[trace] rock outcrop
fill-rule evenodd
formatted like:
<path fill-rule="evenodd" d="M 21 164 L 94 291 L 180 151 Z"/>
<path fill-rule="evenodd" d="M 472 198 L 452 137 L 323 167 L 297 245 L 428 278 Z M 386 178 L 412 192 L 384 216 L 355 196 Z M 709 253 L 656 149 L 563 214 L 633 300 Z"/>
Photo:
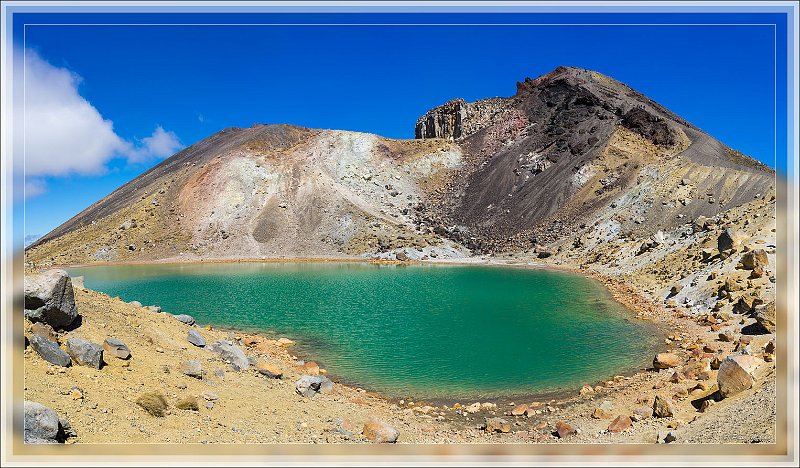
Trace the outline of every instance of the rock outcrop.
<path fill-rule="evenodd" d="M 78 315 L 75 303 L 72 283 L 66 271 L 57 269 L 53 269 L 37 274 L 26 274 L 24 282 L 25 317 L 34 322 L 43 322 L 57 329 L 63 328 L 71 325 Z"/>

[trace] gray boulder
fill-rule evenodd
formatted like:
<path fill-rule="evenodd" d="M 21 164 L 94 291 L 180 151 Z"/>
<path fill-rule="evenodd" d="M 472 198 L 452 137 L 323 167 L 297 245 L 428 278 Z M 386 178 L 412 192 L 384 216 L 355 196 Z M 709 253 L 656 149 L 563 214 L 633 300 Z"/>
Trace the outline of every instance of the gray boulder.
<path fill-rule="evenodd" d="M 66 271 L 58 269 L 54 269 L 42 273 L 24 276 L 24 316 L 34 322 L 44 322 L 57 329 L 66 327 L 73 323 L 78 314 L 74 298 L 74 293 L 72 283 Z"/>
<path fill-rule="evenodd" d="M 111 356 L 121 359 L 126 359 L 130 358 L 131 354 L 130 350 L 125 343 L 118 339 L 114 338 L 106 338 L 103 344 L 103 351 L 107 358 Z"/>
<path fill-rule="evenodd" d="M 71 360 L 68 354 L 61 349 L 57 343 L 50 340 L 37 334 L 33 334 L 29 339 L 31 347 L 44 359 L 52 364 L 64 367 L 69 367 L 71 364 Z"/>
<path fill-rule="evenodd" d="M 103 347 L 99 345 L 77 337 L 73 337 L 66 340 L 67 353 L 80 365 L 89 366 L 97 369 L 101 368 L 103 360 Z"/>
<path fill-rule="evenodd" d="M 213 352 L 219 354 L 223 360 L 230 363 L 234 369 L 240 371 L 247 370 L 250 366 L 249 361 L 241 349 L 230 341 L 226 340 L 220 340 L 211 345 L 209 349 Z"/>
<path fill-rule="evenodd" d="M 192 344 L 199 347 L 205 347 L 206 343 L 205 339 L 200 335 L 200 333 L 195 330 L 189 330 L 187 336 L 187 340 Z"/>
<path fill-rule="evenodd" d="M 776 305 L 774 301 L 768 303 L 763 305 L 759 305 L 754 308 L 755 312 L 755 318 L 758 324 L 770 333 L 775 333 L 776 329 Z"/>
<path fill-rule="evenodd" d="M 202 367 L 200 361 L 196 360 L 189 360 L 182 363 L 181 368 L 181 372 L 186 375 L 192 377 L 200 379 L 202 378 Z"/>
<path fill-rule="evenodd" d="M 58 443 L 59 427 L 59 418 L 54 410 L 38 403 L 25 400 L 24 403 L 24 443 Z"/>
<path fill-rule="evenodd" d="M 193 325 L 195 324 L 195 320 L 192 316 L 185 314 L 180 314 L 176 315 L 173 315 L 174 318 L 179 321 L 188 325 Z"/>
<path fill-rule="evenodd" d="M 311 397 L 319 393 L 329 393 L 333 388 L 333 382 L 326 377 L 322 376 L 313 376 L 305 375 L 296 381 L 296 390 L 298 394 L 307 397 Z"/>

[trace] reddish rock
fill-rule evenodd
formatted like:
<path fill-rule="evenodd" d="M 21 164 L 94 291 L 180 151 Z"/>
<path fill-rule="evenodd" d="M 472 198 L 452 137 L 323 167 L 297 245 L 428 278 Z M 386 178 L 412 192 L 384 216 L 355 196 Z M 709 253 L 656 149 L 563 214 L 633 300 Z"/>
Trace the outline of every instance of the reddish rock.
<path fill-rule="evenodd" d="M 303 364 L 302 369 L 304 373 L 309 375 L 316 376 L 320 375 L 320 368 L 316 362 L 312 361 L 308 361 Z"/>
<path fill-rule="evenodd" d="M 563 420 L 560 420 L 556 423 L 555 428 L 559 438 L 565 438 L 571 435 L 577 434 L 577 430 Z"/>
<path fill-rule="evenodd" d="M 666 369 L 670 368 L 675 367 L 681 364 L 681 360 L 680 357 L 672 353 L 659 353 L 654 357 L 653 362 L 653 367 L 656 369 Z"/>
<path fill-rule="evenodd" d="M 255 368 L 259 373 L 268 377 L 278 379 L 282 378 L 282 371 L 278 367 L 268 363 L 261 362 L 256 364 Z"/>
<path fill-rule="evenodd" d="M 614 419 L 608 427 L 608 432 L 615 433 L 621 433 L 631 428 L 632 422 L 630 417 L 626 415 L 619 415 Z"/>

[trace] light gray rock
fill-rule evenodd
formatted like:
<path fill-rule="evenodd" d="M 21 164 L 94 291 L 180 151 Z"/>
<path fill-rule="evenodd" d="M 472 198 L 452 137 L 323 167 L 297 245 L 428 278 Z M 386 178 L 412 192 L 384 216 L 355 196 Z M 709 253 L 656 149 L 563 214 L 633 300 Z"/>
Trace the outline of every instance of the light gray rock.
<path fill-rule="evenodd" d="M 195 320 L 192 316 L 185 314 L 180 314 L 176 315 L 173 315 L 174 318 L 179 321 L 188 325 L 193 325 L 195 324 Z"/>
<path fill-rule="evenodd" d="M 68 354 L 80 365 L 92 367 L 97 369 L 101 368 L 103 360 L 103 347 L 99 345 L 78 337 L 67 338 L 66 346 Z"/>
<path fill-rule="evenodd" d="M 78 289 L 85 289 L 84 278 L 84 276 L 80 275 L 82 276 L 71 277 L 71 281 L 72 283 L 73 289 L 77 288 Z"/>
<path fill-rule="evenodd" d="M 775 333 L 776 329 L 776 305 L 774 301 L 768 303 L 763 305 L 759 305 L 754 308 L 755 318 L 758 324 L 770 333 Z"/>
<path fill-rule="evenodd" d="M 240 371 L 247 370 L 250 366 L 249 361 L 242 350 L 231 341 L 225 340 L 220 340 L 211 345 L 209 348 L 212 352 L 219 354 L 223 360 L 230 363 L 235 370 Z"/>
<path fill-rule="evenodd" d="M 189 330 L 187 336 L 187 340 L 192 344 L 199 347 L 205 347 L 206 343 L 205 339 L 200 335 L 200 333 L 195 330 Z"/>
<path fill-rule="evenodd" d="M 38 274 L 26 275 L 24 279 L 24 291 L 25 317 L 34 322 L 44 322 L 57 329 L 66 327 L 73 323 L 78 314 L 74 298 L 74 293 L 72 283 L 66 271 L 58 269 L 54 269 Z"/>
<path fill-rule="evenodd" d="M 200 361 L 196 360 L 187 360 L 182 363 L 181 368 L 181 372 L 186 375 L 192 377 L 200 379 L 202 378 L 202 367 Z"/>
<path fill-rule="evenodd" d="M 323 376 L 313 376 L 305 375 L 296 381 L 296 390 L 298 394 L 307 397 L 311 397 L 318 393 L 329 393 L 333 388 L 333 382 Z"/>
<path fill-rule="evenodd" d="M 152 305 L 150 306 L 144 306 L 144 309 L 148 311 L 156 313 L 160 313 L 161 311 L 161 307 L 159 306 Z"/>
<path fill-rule="evenodd" d="M 104 355 L 107 357 L 115 357 L 121 359 L 126 359 L 130 358 L 131 354 L 130 350 L 125 343 L 118 339 L 114 338 L 108 338 L 104 340 L 103 347 Z"/>
<path fill-rule="evenodd" d="M 64 367 L 69 367 L 71 364 L 71 360 L 68 354 L 61 349 L 57 343 L 50 340 L 37 334 L 33 334 L 29 339 L 31 347 L 44 359 L 52 364 Z"/>
<path fill-rule="evenodd" d="M 141 302 L 137 301 L 132 301 L 128 303 L 133 306 L 141 308 L 142 306 Z"/>
<path fill-rule="evenodd" d="M 26 400 L 24 403 L 24 443 L 58 443 L 59 427 L 59 419 L 55 411 L 50 408 L 38 403 Z"/>

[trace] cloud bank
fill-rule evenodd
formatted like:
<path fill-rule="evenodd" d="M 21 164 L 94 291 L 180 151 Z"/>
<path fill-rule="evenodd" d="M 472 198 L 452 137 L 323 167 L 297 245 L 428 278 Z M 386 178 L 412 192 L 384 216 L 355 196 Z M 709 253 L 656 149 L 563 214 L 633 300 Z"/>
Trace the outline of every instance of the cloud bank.
<path fill-rule="evenodd" d="M 44 192 L 43 177 L 60 177 L 74 174 L 85 175 L 95 175 L 104 173 L 108 162 L 115 158 L 123 158 L 132 163 L 141 163 L 170 156 L 183 147 L 176 134 L 157 125 L 152 135 L 136 141 L 129 141 L 119 136 L 114 130 L 112 121 L 104 118 L 94 106 L 79 94 L 78 87 L 82 79 L 70 70 L 54 66 L 43 59 L 35 51 L 25 50 L 24 165 L 26 184 L 34 191 L 26 196 Z"/>

